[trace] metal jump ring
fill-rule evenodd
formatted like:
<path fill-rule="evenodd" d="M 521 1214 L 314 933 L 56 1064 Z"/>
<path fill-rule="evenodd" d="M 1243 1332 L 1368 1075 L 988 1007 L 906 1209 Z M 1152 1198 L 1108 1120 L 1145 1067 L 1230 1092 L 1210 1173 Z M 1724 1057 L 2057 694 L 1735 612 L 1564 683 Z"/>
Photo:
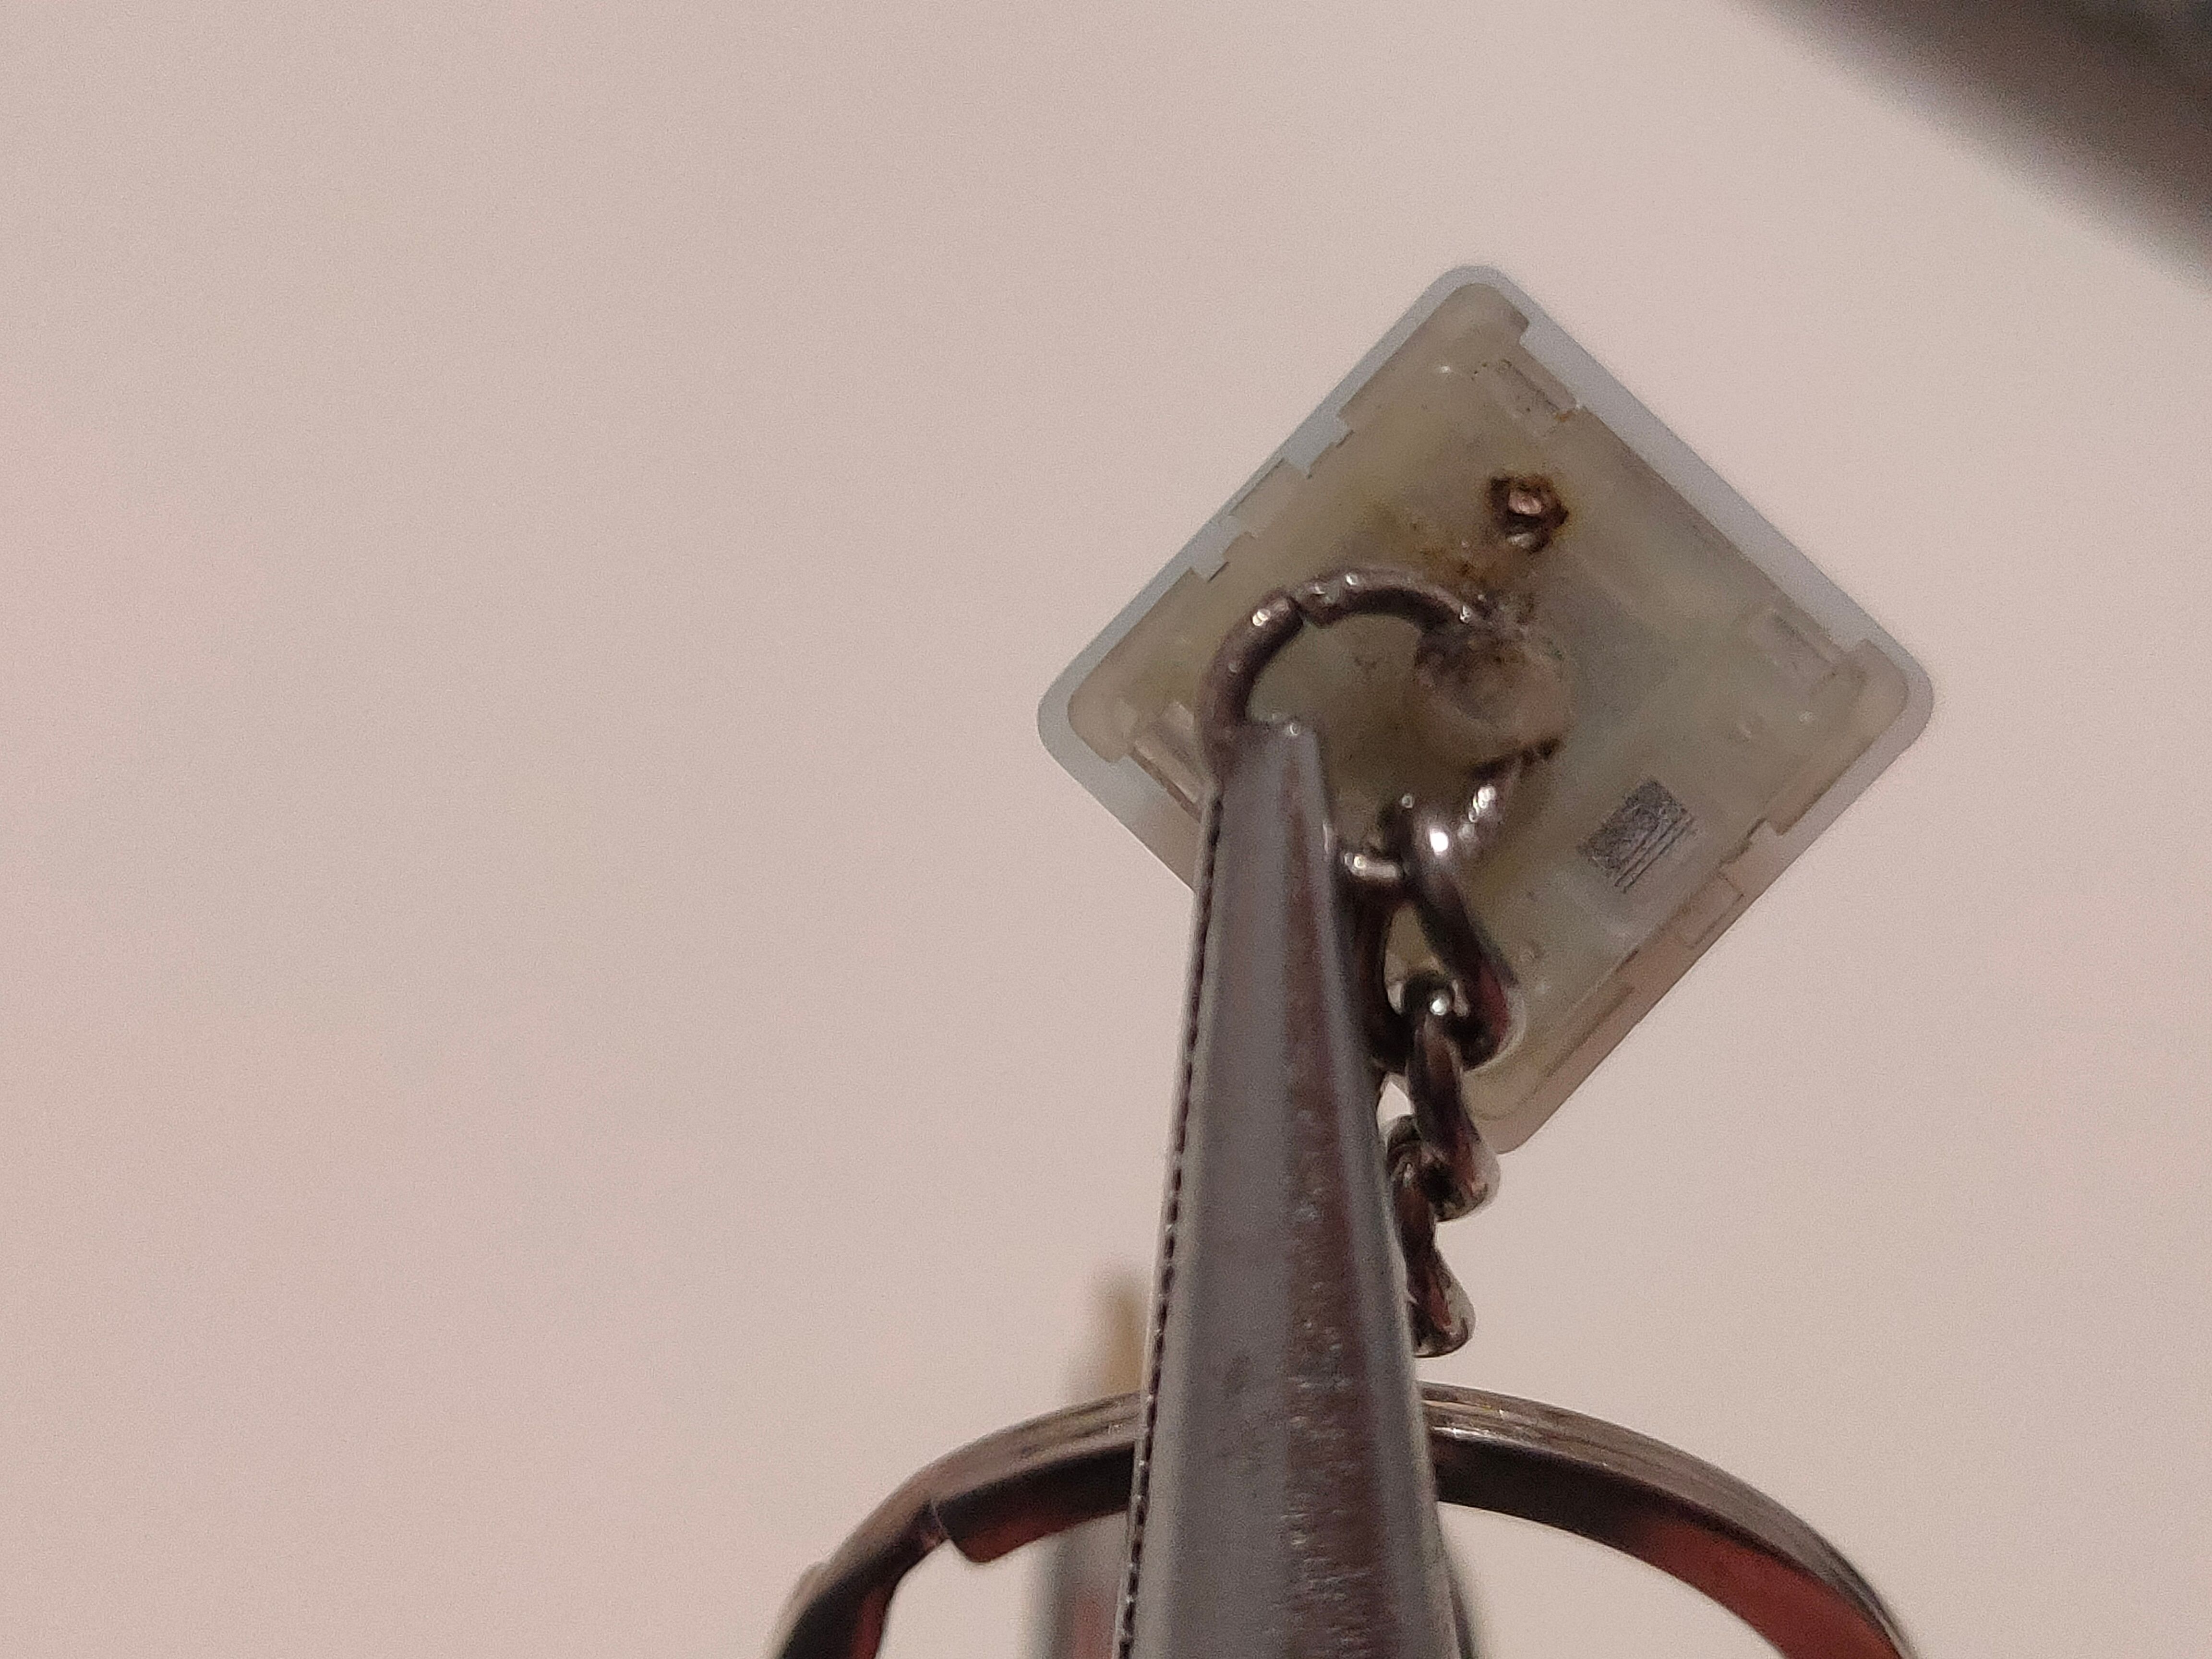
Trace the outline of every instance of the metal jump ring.
<path fill-rule="evenodd" d="M 1305 626 L 1326 627 L 1355 615 L 1389 615 L 1426 630 L 1456 623 L 1472 624 L 1480 620 L 1477 609 L 1441 586 L 1407 572 L 1387 568 L 1362 568 L 1340 571 L 1267 596 L 1225 637 L 1200 683 L 1194 711 L 1206 762 L 1216 779 L 1225 775 L 1238 729 L 1248 718 L 1250 698 L 1260 676 L 1278 653 Z"/>

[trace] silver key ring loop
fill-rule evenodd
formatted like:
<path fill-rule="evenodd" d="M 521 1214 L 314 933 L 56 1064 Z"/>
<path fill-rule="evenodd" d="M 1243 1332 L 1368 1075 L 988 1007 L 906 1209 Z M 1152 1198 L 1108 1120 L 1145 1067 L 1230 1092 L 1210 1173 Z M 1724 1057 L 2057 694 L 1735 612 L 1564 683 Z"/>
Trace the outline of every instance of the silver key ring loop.
<path fill-rule="evenodd" d="M 1428 1383 L 1422 1390 L 1439 1500 L 1510 1516 L 1584 1537 L 1664 1571 L 1738 1616 L 1787 1659 L 1913 1659 L 1907 1640 L 1874 1590 L 1841 1554 L 1798 1517 L 1742 1481 L 1665 1444 L 1583 1414 L 1498 1395 Z M 983 1438 L 930 1465 L 903 1485 L 798 1586 L 769 1646 L 770 1659 L 875 1659 L 899 1580 L 939 1544 L 950 1542 L 969 1561 L 986 1562 L 1078 1524 L 1122 1512 L 1128 1500 L 1139 1408 L 1136 1395 L 1123 1395 L 1044 1416 Z"/>
<path fill-rule="evenodd" d="M 1224 776 L 1238 730 L 1248 719 L 1252 692 L 1266 667 L 1305 625 L 1324 628 L 1356 615 L 1387 615 L 1413 623 L 1425 632 L 1455 624 L 1476 626 L 1482 618 L 1476 608 L 1436 583 L 1402 570 L 1382 567 L 1344 569 L 1268 595 L 1224 638 L 1200 684 L 1194 710 L 1205 759 L 1214 777 Z"/>

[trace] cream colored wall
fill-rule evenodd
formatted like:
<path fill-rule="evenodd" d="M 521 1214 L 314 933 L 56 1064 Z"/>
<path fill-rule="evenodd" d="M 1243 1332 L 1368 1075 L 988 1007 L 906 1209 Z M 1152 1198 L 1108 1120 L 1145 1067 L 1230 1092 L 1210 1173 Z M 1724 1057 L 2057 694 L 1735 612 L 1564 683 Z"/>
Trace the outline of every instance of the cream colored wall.
<path fill-rule="evenodd" d="M 1759 13 L 1718 3 L 1460 6 L 216 8 L 146 3 L 9 9 L 0 47 L 0 1647 L 15 1655 L 755 1654 L 791 1577 L 915 1463 L 1060 1397 L 1098 1271 L 1150 1252 L 1187 921 L 1181 888 L 1043 756 L 1031 710 L 1055 672 L 1438 271 L 1471 259 L 1502 265 L 1923 660 L 1938 688 L 1936 724 L 1508 1167 L 1500 1202 L 1448 1234 L 1482 1325 L 1439 1375 L 1599 1412 L 1710 1456 L 1801 1508 L 1883 1587 L 1929 1655 L 2198 1656 L 2212 1638 L 2211 1062 L 2210 295 L 2087 199 L 2062 197 Z M 1500 1656 L 1741 1651 L 1631 1572 L 1485 1529 L 1468 1538 Z M 944 1565 L 921 1575 L 891 1634 L 896 1659 L 1013 1653 L 1026 1580 Z"/>

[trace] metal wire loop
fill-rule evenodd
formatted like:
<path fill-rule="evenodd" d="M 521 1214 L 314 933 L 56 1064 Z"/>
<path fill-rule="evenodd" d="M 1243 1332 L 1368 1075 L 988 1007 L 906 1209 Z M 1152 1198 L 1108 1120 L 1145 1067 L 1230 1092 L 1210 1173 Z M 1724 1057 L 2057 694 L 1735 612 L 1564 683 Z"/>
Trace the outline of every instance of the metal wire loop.
<path fill-rule="evenodd" d="M 1224 639 L 1200 684 L 1194 714 L 1206 763 L 1216 778 L 1224 775 L 1238 729 L 1248 718 L 1250 699 L 1260 676 L 1279 652 L 1305 626 L 1326 627 L 1358 614 L 1396 616 L 1425 630 L 1480 622 L 1480 611 L 1439 585 L 1401 569 L 1360 567 L 1338 571 L 1268 595 Z"/>

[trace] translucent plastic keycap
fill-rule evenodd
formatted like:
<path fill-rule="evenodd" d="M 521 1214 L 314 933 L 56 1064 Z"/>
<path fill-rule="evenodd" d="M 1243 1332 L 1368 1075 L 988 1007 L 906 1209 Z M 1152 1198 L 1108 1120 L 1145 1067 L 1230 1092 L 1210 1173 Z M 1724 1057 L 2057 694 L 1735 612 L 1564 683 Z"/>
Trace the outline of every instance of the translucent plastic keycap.
<path fill-rule="evenodd" d="M 1468 1106 L 1501 1150 L 1525 1139 L 1689 965 L 1925 725 L 1931 701 L 1926 678 L 1904 651 L 1503 277 L 1477 270 L 1443 277 L 1052 687 L 1039 719 L 1051 751 L 1164 860 L 1188 880 L 1206 781 L 1193 714 L 1198 680 L 1228 628 L 1269 592 L 1345 566 L 1395 566 L 1416 572 L 1514 617 L 1529 663 L 1558 679 L 1571 708 L 1564 742 L 1525 774 L 1504 837 L 1464 878 L 1474 907 L 1519 977 L 1527 1019 L 1517 1042 L 1467 1079 Z M 1261 680 L 1253 712 L 1310 715 L 1323 735 L 1340 834 L 1364 836 L 1382 802 L 1409 789 L 1447 787 L 1468 717 L 1443 716 L 1415 669 L 1415 630 L 1379 617 L 1303 633 Z"/>

